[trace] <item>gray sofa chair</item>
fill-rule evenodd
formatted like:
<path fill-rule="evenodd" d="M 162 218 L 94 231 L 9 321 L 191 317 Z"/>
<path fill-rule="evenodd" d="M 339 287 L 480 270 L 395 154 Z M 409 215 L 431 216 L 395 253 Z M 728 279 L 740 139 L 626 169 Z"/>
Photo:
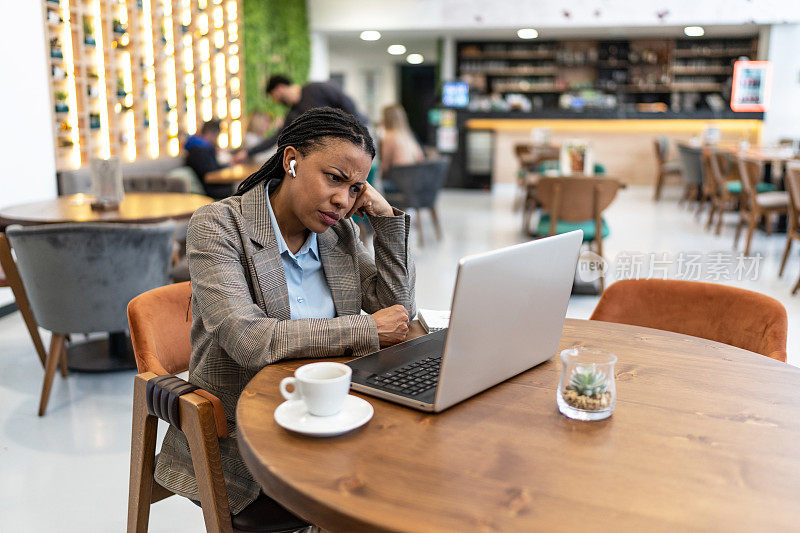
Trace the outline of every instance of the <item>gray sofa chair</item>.
<path fill-rule="evenodd" d="M 150 289 L 168 284 L 175 228 L 171 221 L 158 224 L 122 224 L 102 223 L 58 224 L 23 227 L 14 224 L 6 229 L 7 237 L 16 255 L 16 262 L 37 324 L 53 333 L 47 358 L 39 410 L 40 417 L 45 412 L 56 368 L 60 362 L 62 375 L 66 375 L 66 336 L 73 333 L 108 332 L 125 332 L 128 327 L 126 306 L 132 298 Z"/>
<path fill-rule="evenodd" d="M 700 147 L 695 147 L 684 144 L 678 144 L 679 160 L 681 165 L 681 169 L 685 182 L 685 189 L 681 201 L 698 201 L 698 213 L 701 206 L 702 208 L 702 199 L 701 195 L 704 182 L 703 155 L 703 149 Z"/>
<path fill-rule="evenodd" d="M 200 194 L 205 194 L 201 182 L 189 167 L 184 166 L 183 157 L 162 157 L 157 159 L 142 159 L 131 162 L 123 162 L 121 166 L 125 190 L 131 192 L 190 192 Z M 88 165 L 81 168 L 58 172 L 58 186 L 59 194 L 66 195 L 81 193 L 89 193 L 91 189 L 91 175 Z M 182 180 L 186 185 L 178 185 L 176 180 Z"/>
<path fill-rule="evenodd" d="M 424 245 L 421 215 L 421 209 L 429 209 L 438 238 L 441 239 L 441 229 L 435 207 L 436 200 L 439 192 L 443 186 L 449 169 L 450 161 L 446 158 L 438 158 L 411 165 L 396 166 L 389 169 L 383 177 L 384 182 L 390 184 L 396 191 L 385 193 L 386 200 L 391 204 L 399 209 L 406 209 L 413 208 L 417 210 L 416 216 L 418 224 L 418 237 L 420 245 Z"/>

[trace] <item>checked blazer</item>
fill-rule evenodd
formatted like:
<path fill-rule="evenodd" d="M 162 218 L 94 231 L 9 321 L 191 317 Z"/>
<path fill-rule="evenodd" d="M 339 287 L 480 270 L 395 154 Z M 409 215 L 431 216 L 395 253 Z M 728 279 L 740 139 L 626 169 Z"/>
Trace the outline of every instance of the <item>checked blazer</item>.
<path fill-rule="evenodd" d="M 241 196 L 233 196 L 198 209 L 190 221 L 187 237 L 187 257 L 192 286 L 191 358 L 188 381 L 214 394 L 223 402 L 230 437 L 220 440 L 219 447 L 231 512 L 236 514 L 257 498 L 261 489 L 247 469 L 239 453 L 236 438 L 235 407 L 243 388 L 264 366 L 283 359 L 336 357 L 346 355 L 359 356 L 379 350 L 377 327 L 369 313 L 397 304 L 404 305 L 412 317 L 415 312 L 414 295 L 415 271 L 408 250 L 409 216 L 396 210 L 393 217 L 368 217 L 375 230 L 375 260 L 362 244 L 353 221 L 343 219 L 317 237 L 320 257 L 337 313 L 336 318 L 290 320 L 290 302 L 282 264 L 266 203 L 266 186 L 258 185 Z M 174 492 L 194 500 L 199 500 L 188 444 L 182 433 L 170 427 L 165 437 L 156 467 L 156 481 Z"/>

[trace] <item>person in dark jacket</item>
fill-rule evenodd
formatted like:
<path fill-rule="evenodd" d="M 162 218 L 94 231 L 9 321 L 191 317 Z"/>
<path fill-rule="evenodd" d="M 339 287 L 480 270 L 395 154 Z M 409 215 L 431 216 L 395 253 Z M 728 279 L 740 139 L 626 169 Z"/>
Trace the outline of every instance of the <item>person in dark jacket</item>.
<path fill-rule="evenodd" d="M 186 153 L 185 164 L 193 169 L 203 186 L 207 195 L 215 199 L 222 199 L 232 194 L 232 186 L 227 184 L 206 184 L 206 174 L 225 167 L 218 162 L 217 155 L 217 142 L 220 131 L 220 121 L 215 118 L 204 123 L 199 132 L 188 137 L 183 147 Z"/>
<path fill-rule="evenodd" d="M 330 82 L 313 82 L 300 86 L 284 75 L 272 75 L 269 80 L 266 89 L 266 94 L 276 102 L 289 108 L 282 127 L 271 136 L 265 139 L 260 143 L 244 151 L 238 152 L 234 157 L 235 163 L 242 163 L 255 154 L 270 149 L 276 142 L 281 131 L 307 110 L 322 107 L 331 107 L 339 109 L 356 117 L 366 126 L 368 122 L 367 118 L 358 112 L 352 100 L 337 86 Z"/>

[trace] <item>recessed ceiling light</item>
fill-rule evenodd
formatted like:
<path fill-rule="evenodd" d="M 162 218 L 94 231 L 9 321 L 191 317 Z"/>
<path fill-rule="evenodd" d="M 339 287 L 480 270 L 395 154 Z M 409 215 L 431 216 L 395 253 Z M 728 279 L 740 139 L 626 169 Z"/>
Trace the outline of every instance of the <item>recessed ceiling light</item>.
<path fill-rule="evenodd" d="M 518 37 L 522 39 L 534 39 L 538 37 L 538 30 L 531 28 L 522 28 L 517 31 Z"/>
<path fill-rule="evenodd" d="M 420 54 L 415 53 L 407 56 L 406 61 L 411 64 L 419 64 L 423 63 L 424 59 L 424 57 Z"/>
<path fill-rule="evenodd" d="M 692 37 L 698 37 L 704 35 L 704 29 L 699 26 L 689 26 L 684 28 L 685 35 Z"/>
<path fill-rule="evenodd" d="M 389 46 L 387 50 L 389 54 L 394 55 L 400 55 L 405 54 L 406 50 L 405 46 L 401 44 L 394 44 Z"/>
<path fill-rule="evenodd" d="M 369 41 L 375 41 L 380 40 L 381 36 L 380 32 L 372 30 L 369 30 L 361 32 L 360 37 L 362 40 Z"/>

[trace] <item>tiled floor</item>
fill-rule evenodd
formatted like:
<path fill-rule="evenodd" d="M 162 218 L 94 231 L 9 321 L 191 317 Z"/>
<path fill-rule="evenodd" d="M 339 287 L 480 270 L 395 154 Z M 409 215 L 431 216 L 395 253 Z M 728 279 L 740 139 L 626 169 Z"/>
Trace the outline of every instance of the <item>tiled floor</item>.
<path fill-rule="evenodd" d="M 132 372 L 102 375 L 72 374 L 65 380 L 57 376 L 46 417 L 36 417 L 42 370 L 18 313 L 0 320 L 0 531 L 23 532 L 55 531 L 106 532 L 125 531 L 130 435 Z M 418 270 L 417 299 L 420 307 L 449 308 L 458 257 L 526 240 L 520 233 L 520 214 L 511 211 L 513 189 L 503 189 L 490 194 L 480 192 L 446 191 L 441 198 L 440 213 L 446 234 L 441 242 L 436 243 L 425 212 L 426 247 L 414 249 Z M 727 225 L 719 237 L 704 231 L 694 217 L 674 203 L 678 191 L 669 191 L 658 205 L 650 201 L 651 189 L 632 187 L 624 191 L 606 215 L 612 232 L 607 240 L 605 254 L 615 268 L 625 265 L 623 258 L 641 257 L 646 268 L 650 258 L 641 254 L 654 253 L 674 258 L 685 252 L 703 252 L 707 264 L 714 261 L 709 251 L 731 252 L 733 229 Z M 790 315 L 789 362 L 800 366 L 800 295 L 793 297 L 789 294 L 800 270 L 800 254 L 793 253 L 783 280 L 776 277 L 785 236 L 756 234 L 752 252 L 765 255 L 755 280 L 735 281 L 736 285 L 773 296 L 785 305 Z M 150 532 L 203 531 L 201 511 L 187 500 L 174 497 L 153 506 Z M 584 296 L 571 299 L 568 317 L 588 318 L 598 298 Z"/>

